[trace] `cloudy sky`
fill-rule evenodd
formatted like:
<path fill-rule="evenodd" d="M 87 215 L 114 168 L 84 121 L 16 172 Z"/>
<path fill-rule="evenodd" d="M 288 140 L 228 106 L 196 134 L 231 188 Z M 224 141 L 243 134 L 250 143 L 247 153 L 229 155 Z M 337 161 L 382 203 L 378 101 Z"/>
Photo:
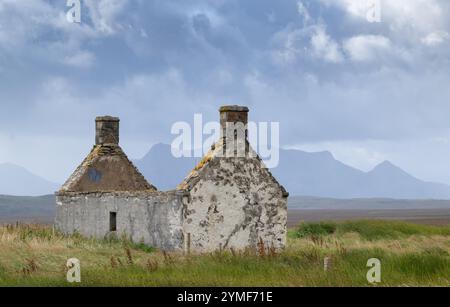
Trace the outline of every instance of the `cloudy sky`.
<path fill-rule="evenodd" d="M 367 15 L 372 1 L 356 0 L 217 0 L 213 1 L 159 0 L 81 0 L 81 23 L 69 23 L 66 18 L 66 0 L 0 0 L 0 162 L 13 162 L 55 182 L 63 182 L 94 144 L 94 116 L 107 114 L 121 117 L 121 144 L 132 158 L 140 158 L 157 142 L 172 142 L 171 125 L 178 121 L 192 122 L 194 113 L 202 113 L 207 121 L 217 119 L 218 107 L 223 104 L 238 104 L 250 106 L 252 121 L 280 121 L 282 146 L 312 151 L 329 150 L 341 161 L 367 171 L 383 160 L 389 160 L 422 179 L 450 183 L 450 0 L 381 0 L 381 22 L 369 22 Z"/>

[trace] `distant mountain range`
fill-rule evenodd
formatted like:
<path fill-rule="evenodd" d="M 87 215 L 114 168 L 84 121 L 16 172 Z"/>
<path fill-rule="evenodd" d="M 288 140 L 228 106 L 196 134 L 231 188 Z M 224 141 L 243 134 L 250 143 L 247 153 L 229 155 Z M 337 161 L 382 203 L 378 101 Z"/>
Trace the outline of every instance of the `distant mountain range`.
<path fill-rule="evenodd" d="M 0 165 L 0 195 L 11 195 L 24 196 L 22 195 L 31 196 L 36 196 L 50 194 L 58 190 L 60 184 L 53 183 L 28 171 L 24 168 L 13 164 L 5 163 Z"/>
<path fill-rule="evenodd" d="M 195 158 L 176 158 L 171 154 L 171 145 L 161 144 L 155 144 L 150 150 L 142 159 L 132 161 L 135 165 L 151 184 L 155 185 L 160 190 L 171 190 L 176 188 L 182 181 L 192 170 L 201 159 Z"/>
<path fill-rule="evenodd" d="M 369 172 L 361 171 L 336 160 L 330 152 L 322 152 L 312 153 L 296 150 L 280 150 L 280 161 L 279 166 L 271 171 L 292 195 L 302 195 L 335 198 L 383 198 L 406 199 L 450 199 L 450 185 L 422 181 L 412 176 L 398 167 L 387 161 L 382 163 Z M 185 158 L 177 159 L 172 156 L 170 145 L 156 144 L 142 159 L 134 161 L 136 165 L 148 180 L 161 190 L 167 190 L 175 188 L 192 169 L 200 159 L 196 158 Z"/>
<path fill-rule="evenodd" d="M 289 204 L 290 209 L 352 210 L 433 209 L 450 208 L 450 201 L 437 199 L 450 199 L 450 186 L 437 183 L 424 182 L 414 177 L 387 161 L 382 163 L 369 172 L 363 172 L 337 161 L 329 152 L 310 153 L 294 150 L 280 150 L 280 165 L 271 171 L 290 193 Z M 55 213 L 55 195 L 34 197 L 12 196 L 5 196 L 1 194 L 16 195 L 38 195 L 53 194 L 59 186 L 29 172 L 23 168 L 12 164 L 0 164 L 0 223 L 20 221 L 29 222 L 52 223 Z M 174 189 L 201 159 L 197 158 L 173 158 L 169 145 L 160 144 L 153 146 L 143 159 L 133 161 L 147 179 L 161 190 Z M 333 218 L 334 214 L 320 218 Z"/>
<path fill-rule="evenodd" d="M 450 199 L 450 185 L 422 181 L 412 176 L 398 167 L 387 161 L 380 164 L 371 171 L 366 172 L 356 169 L 336 160 L 330 152 L 320 152 L 312 153 L 296 150 L 280 150 L 280 162 L 277 168 L 271 170 L 274 175 L 289 192 L 291 196 L 299 195 L 316 197 L 345 199 L 358 198 L 424 199 Z M 175 188 L 193 168 L 199 162 L 200 158 L 174 158 L 171 152 L 170 145 L 157 144 L 141 159 L 133 161 L 148 180 L 160 190 L 170 190 Z M 59 188 L 59 184 L 52 183 L 34 174 L 19 166 L 11 164 L 0 164 L 0 195 L 21 195 L 34 196 L 52 194 Z"/>
<path fill-rule="evenodd" d="M 16 221 L 31 222 L 52 223 L 54 219 L 56 208 L 56 200 L 54 195 L 50 195 L 34 197 L 14 196 L 8 196 L 0 195 L 0 223 L 6 222 L 11 223 Z"/>
<path fill-rule="evenodd" d="M 330 152 L 310 153 L 294 150 L 281 150 L 279 166 L 271 171 L 292 195 L 302 195 L 337 198 L 385 198 L 408 199 L 450 199 L 450 185 L 422 181 L 412 176 L 388 161 L 383 162 L 367 173 L 337 161 Z"/>

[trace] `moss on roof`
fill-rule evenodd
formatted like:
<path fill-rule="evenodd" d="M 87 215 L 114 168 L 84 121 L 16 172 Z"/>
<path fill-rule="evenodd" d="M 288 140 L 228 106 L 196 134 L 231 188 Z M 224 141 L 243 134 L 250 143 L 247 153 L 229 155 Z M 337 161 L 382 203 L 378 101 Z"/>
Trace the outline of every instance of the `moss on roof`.
<path fill-rule="evenodd" d="M 104 192 L 127 191 L 156 191 L 157 189 L 149 183 L 128 158 L 119 145 L 109 144 L 106 145 L 96 145 L 85 159 L 61 188 L 60 193 L 69 192 Z"/>
<path fill-rule="evenodd" d="M 215 143 L 205 156 L 203 158 L 194 168 L 182 182 L 177 186 L 177 190 L 185 190 L 190 191 L 197 183 L 200 179 L 203 171 L 210 163 L 213 159 L 219 159 L 223 157 L 224 143 L 222 138 L 219 141 Z M 281 189 L 284 197 L 288 197 L 289 193 L 285 189 L 272 174 L 267 168 L 268 179 L 269 178 L 275 182 Z M 264 163 L 256 152 L 251 148 L 250 144 L 246 141 L 252 156 L 254 157 L 249 158 L 245 159 L 255 159 L 259 161 L 259 165 L 263 168 L 265 168 Z"/>

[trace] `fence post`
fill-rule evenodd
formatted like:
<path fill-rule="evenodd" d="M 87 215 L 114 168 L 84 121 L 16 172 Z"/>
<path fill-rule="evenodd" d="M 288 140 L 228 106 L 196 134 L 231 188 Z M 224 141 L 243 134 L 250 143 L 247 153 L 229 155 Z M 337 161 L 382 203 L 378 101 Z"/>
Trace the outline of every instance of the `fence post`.
<path fill-rule="evenodd" d="M 186 248 L 187 255 L 190 255 L 191 253 L 191 233 L 187 233 Z"/>
<path fill-rule="evenodd" d="M 332 258 L 330 257 L 325 257 L 324 260 L 324 271 L 327 272 L 331 270 L 332 268 Z"/>

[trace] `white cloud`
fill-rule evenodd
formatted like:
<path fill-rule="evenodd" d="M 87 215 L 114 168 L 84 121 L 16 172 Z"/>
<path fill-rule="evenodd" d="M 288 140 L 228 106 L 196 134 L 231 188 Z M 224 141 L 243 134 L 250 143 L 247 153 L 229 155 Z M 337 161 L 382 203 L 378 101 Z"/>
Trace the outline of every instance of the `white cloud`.
<path fill-rule="evenodd" d="M 445 85 L 449 83 L 449 60 L 448 43 L 450 0 L 382 0 L 382 23 L 368 24 L 362 0 L 332 0 L 310 1 L 286 0 L 276 2 L 257 1 L 220 1 L 100 0 L 84 0 L 81 25 L 66 22 L 64 1 L 32 0 L 0 0 L 0 104 L 10 112 L 0 115 L 1 130 L 26 134 L 28 138 L 47 136 L 60 146 L 65 146 L 58 137 L 69 140 L 92 135 L 89 126 L 96 115 L 108 113 L 122 117 L 124 125 L 130 125 L 124 141 L 150 142 L 163 141 L 173 120 L 190 119 L 194 112 L 210 112 L 216 118 L 218 105 L 225 102 L 248 104 L 252 110 L 252 117 L 280 121 L 285 143 L 353 140 L 352 152 L 340 154 L 345 159 L 363 165 L 365 161 L 384 159 L 385 150 L 371 150 L 369 145 L 359 142 L 366 139 L 396 140 L 407 138 L 425 138 L 438 135 L 450 136 L 448 120 L 450 92 Z M 424 165 L 426 155 L 411 158 L 411 164 Z M 198 24 L 198 32 L 193 31 L 193 17 L 204 15 Z M 433 167 L 437 169 L 450 156 L 435 152 L 443 157 Z M 43 152 L 51 163 L 55 154 L 52 149 Z M 401 161 L 401 153 L 407 155 L 411 150 L 402 148 L 394 161 Z M 71 74 L 73 67 L 93 70 Z M 11 145 L 11 154 L 2 159 L 13 159 L 15 143 Z M 273 14 L 272 23 L 266 21 L 268 13 Z M 29 155 L 27 164 L 32 166 L 34 157 Z M 63 78 L 48 78 L 55 75 Z"/>
<path fill-rule="evenodd" d="M 433 32 L 422 38 L 422 43 L 428 46 L 433 47 L 439 45 L 443 43 L 449 39 L 449 33 L 444 31 L 439 31 L 437 32 Z"/>
<path fill-rule="evenodd" d="M 311 44 L 313 52 L 315 56 L 320 58 L 327 62 L 338 63 L 343 61 L 343 56 L 340 50 L 339 46 L 326 32 L 325 27 L 321 26 L 317 26 L 315 32 L 311 38 Z"/>
<path fill-rule="evenodd" d="M 389 23 L 392 30 L 394 31 L 411 33 L 416 32 L 417 35 L 421 35 L 433 32 L 442 29 L 447 23 L 444 11 L 448 1 L 444 0 L 404 0 L 386 1 L 386 0 L 382 2 L 382 10 L 385 20 Z"/>
<path fill-rule="evenodd" d="M 345 50 L 353 61 L 369 61 L 376 60 L 382 55 L 391 51 L 392 45 L 389 39 L 383 36 L 379 35 L 359 35 L 346 40 L 343 45 Z"/>
<path fill-rule="evenodd" d="M 65 5 L 56 5 L 44 0 L 25 0 L 21 1 L 9 0 L 0 0 L 0 56 L 4 53 L 18 57 L 45 57 L 45 61 L 51 61 L 75 67 L 90 68 L 95 60 L 95 55 L 86 49 L 85 42 L 112 35 L 125 27 L 118 20 L 118 16 L 122 13 L 129 0 L 87 0 L 81 1 L 82 7 L 81 23 L 71 23 L 66 20 L 66 13 L 68 9 Z"/>
<path fill-rule="evenodd" d="M 305 25 L 310 22 L 311 18 L 307 9 L 301 0 L 297 4 L 297 9 L 299 14 L 303 19 L 304 25 Z"/>
<path fill-rule="evenodd" d="M 304 35 L 302 30 L 298 29 L 291 30 L 287 29 L 279 32 L 275 34 L 273 38 L 274 44 L 279 45 L 272 53 L 273 58 L 276 63 L 282 65 L 295 63 L 299 55 L 303 52 L 304 48 L 300 47 L 298 42 L 301 40 L 303 35 Z"/>
<path fill-rule="evenodd" d="M 100 32 L 109 35 L 116 33 L 119 30 L 123 29 L 123 25 L 117 22 L 117 18 L 123 11 L 129 0 L 84 0 L 83 3 L 87 6 L 89 10 L 90 18 L 95 28 Z"/>
<path fill-rule="evenodd" d="M 278 45 L 272 53 L 276 63 L 284 65 L 287 64 L 292 64 L 301 59 L 306 60 L 309 58 L 314 58 L 325 62 L 334 64 L 342 62 L 344 58 L 339 45 L 326 31 L 325 25 L 321 24 L 317 25 L 313 25 L 303 28 L 287 28 L 275 34 L 273 38 L 274 45 Z"/>
<path fill-rule="evenodd" d="M 26 44 L 29 39 L 44 26 L 49 25 L 49 20 L 55 17 L 56 12 L 54 8 L 43 0 L 29 1 L 1 0 L 0 3 L 0 49 L 14 50 L 14 48 L 19 48 Z"/>
<path fill-rule="evenodd" d="M 312 57 L 328 63 L 338 63 L 343 62 L 344 58 L 339 45 L 327 32 L 326 24 L 322 21 L 313 19 L 310 14 L 307 8 L 302 1 L 297 1 L 297 12 L 302 20 L 302 26 L 296 26 L 290 24 L 283 30 L 278 32 L 273 35 L 273 40 L 281 46 L 273 53 L 276 63 L 287 64 L 295 63 L 299 58 Z"/>
<path fill-rule="evenodd" d="M 366 19 L 368 11 L 374 6 L 372 5 L 376 5 L 380 2 L 376 2 L 379 0 L 346 0 L 342 1 L 342 0 L 335 1 L 333 0 L 332 2 L 336 5 L 342 6 L 348 13 L 354 16 Z M 321 0 L 328 3 L 331 2 L 329 1 L 331 0 Z"/>
<path fill-rule="evenodd" d="M 419 41 L 426 37 L 446 30 L 449 26 L 448 16 L 449 0 L 337 0 L 319 0 L 326 5 L 337 7 L 341 9 L 353 18 L 359 18 L 363 22 L 367 22 L 367 15 L 376 1 L 380 2 L 381 12 L 381 21 L 383 25 L 388 27 L 389 34 L 399 40 L 410 41 Z"/>

